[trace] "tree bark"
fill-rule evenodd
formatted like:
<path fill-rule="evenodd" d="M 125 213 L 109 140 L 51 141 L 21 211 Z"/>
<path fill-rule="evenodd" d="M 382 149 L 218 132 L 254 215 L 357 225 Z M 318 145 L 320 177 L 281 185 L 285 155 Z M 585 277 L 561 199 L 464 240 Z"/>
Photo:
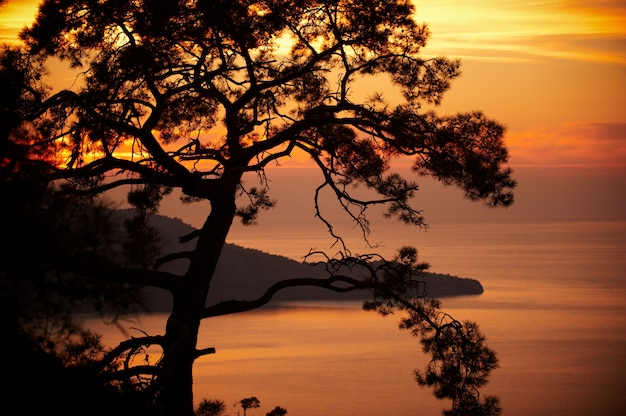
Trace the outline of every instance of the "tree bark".
<path fill-rule="evenodd" d="M 211 282 L 221 253 L 236 213 L 235 198 L 240 177 L 227 179 L 222 178 L 222 183 L 216 198 L 211 199 L 211 212 L 199 233 L 196 248 L 191 258 L 187 272 L 181 279 L 185 279 L 180 289 L 174 291 L 172 311 L 167 321 L 162 364 L 162 372 L 160 384 L 160 399 L 166 415 L 194 416 L 193 397 L 193 364 L 197 356 L 196 349 L 199 329 Z"/>

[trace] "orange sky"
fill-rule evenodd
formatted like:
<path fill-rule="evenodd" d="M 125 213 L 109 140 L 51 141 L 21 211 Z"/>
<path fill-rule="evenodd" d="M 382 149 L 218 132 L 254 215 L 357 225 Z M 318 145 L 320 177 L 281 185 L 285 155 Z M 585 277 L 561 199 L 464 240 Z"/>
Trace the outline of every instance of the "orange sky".
<path fill-rule="evenodd" d="M 459 0 L 417 0 L 417 20 L 428 23 L 433 35 L 424 53 L 428 55 L 443 55 L 462 58 L 464 75 L 454 82 L 439 111 L 443 113 L 478 109 L 508 126 L 507 141 L 511 154 L 511 167 L 520 174 L 519 210 L 538 210 L 554 192 L 535 188 L 542 182 L 532 182 L 548 171 L 550 175 L 579 176 L 586 186 L 603 193 L 593 196 L 620 218 L 626 218 L 626 202 L 624 196 L 626 169 L 626 3 L 622 0 L 555 0 L 521 1 L 479 0 L 470 2 Z M 8 0 L 0 11 L 0 42 L 14 41 L 19 28 L 30 21 L 38 0 Z M 577 199 L 576 187 L 570 184 L 573 188 L 566 198 Z M 613 175 L 608 180 L 598 179 L 598 175 Z M 575 202 L 560 202 L 566 206 L 577 206 Z M 552 184 L 555 189 L 563 189 L 564 184 Z M 592 177 L 604 185 L 595 186 Z M 527 182 L 523 176 L 532 175 Z"/>
<path fill-rule="evenodd" d="M 430 47 L 434 53 L 462 57 L 464 64 L 464 76 L 452 87 L 443 108 L 454 110 L 478 108 L 509 126 L 508 141 L 514 166 L 551 166 L 557 165 L 578 166 L 611 166 L 626 171 L 626 61 L 626 2 L 618 0 L 596 1 L 589 0 L 557 1 L 513 1 L 483 0 L 467 2 L 456 0 L 421 0 L 416 3 L 424 21 L 429 23 L 433 33 Z"/>

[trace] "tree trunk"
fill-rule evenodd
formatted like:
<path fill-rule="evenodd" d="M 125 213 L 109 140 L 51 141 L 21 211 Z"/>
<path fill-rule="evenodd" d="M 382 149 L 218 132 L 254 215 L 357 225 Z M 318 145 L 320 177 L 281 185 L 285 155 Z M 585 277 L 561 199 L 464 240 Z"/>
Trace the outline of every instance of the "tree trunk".
<path fill-rule="evenodd" d="M 182 290 L 173 293 L 173 308 L 167 322 L 165 337 L 167 341 L 164 348 L 160 384 L 160 399 L 165 415 L 190 416 L 194 415 L 193 393 L 193 364 L 195 359 L 199 327 L 201 322 L 201 314 L 205 306 L 210 284 L 236 212 L 235 199 L 239 177 L 229 181 L 219 194 L 219 198 L 211 200 L 211 212 L 202 228 L 198 238 L 195 251 L 190 261 L 187 273 L 181 279 L 185 280 Z"/>

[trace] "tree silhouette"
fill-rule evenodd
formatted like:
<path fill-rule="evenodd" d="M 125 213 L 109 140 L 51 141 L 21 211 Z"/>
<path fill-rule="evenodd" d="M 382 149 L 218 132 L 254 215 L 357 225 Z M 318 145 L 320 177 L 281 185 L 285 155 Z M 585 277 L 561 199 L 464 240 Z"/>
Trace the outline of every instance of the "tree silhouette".
<path fill-rule="evenodd" d="M 105 358 L 109 360 L 145 345 L 161 345 L 164 355 L 157 366 L 141 366 L 118 373 L 121 380 L 147 373 L 153 382 L 143 393 L 167 414 L 193 415 L 192 372 L 194 360 L 215 349 L 196 349 L 200 322 L 208 317 L 251 310 L 269 302 L 274 294 L 288 287 L 310 285 L 341 292 L 371 287 L 406 300 L 405 285 L 381 287 L 380 274 L 391 268 L 368 264 L 377 256 L 353 255 L 318 203 L 321 192 L 330 190 L 349 219 L 362 229 L 365 239 L 370 229 L 366 211 L 373 206 L 386 206 L 385 215 L 419 227 L 426 226 L 422 212 L 411 204 L 419 185 L 393 171 L 395 161 L 411 159 L 414 172 L 460 188 L 471 201 L 484 201 L 489 207 L 508 206 L 513 202 L 511 173 L 503 140 L 504 127 L 478 112 L 439 116 L 433 110 L 460 71 L 460 62 L 442 57 L 423 58 L 419 55 L 430 34 L 427 27 L 414 21 L 414 8 L 408 0 L 326 0 L 154 1 L 43 0 L 35 23 L 21 33 L 26 49 L 19 55 L 22 74 L 15 106 L 20 123 L 11 126 L 5 145 L 22 145 L 30 150 L 19 158 L 20 166 L 37 167 L 41 183 L 58 183 L 67 194 L 98 196 L 117 188 L 129 189 L 129 201 L 139 212 L 133 228 L 140 241 L 150 240 L 151 232 L 142 226 L 144 220 L 158 211 L 160 202 L 179 189 L 184 202 L 210 201 L 210 209 L 201 228 L 179 240 L 196 243 L 193 250 L 165 253 L 148 269 L 143 264 L 121 264 L 112 257 L 95 256 L 66 264 L 67 270 L 99 280 L 163 288 L 172 294 L 173 304 L 163 336 L 136 337 L 123 342 Z M 216 265 L 233 221 L 238 217 L 245 225 L 256 222 L 260 212 L 275 205 L 268 188 L 269 168 L 296 154 L 307 155 L 324 177 L 312 198 L 316 216 L 334 237 L 342 264 L 357 263 L 370 273 L 365 280 L 342 275 L 331 260 L 328 279 L 294 278 L 272 285 L 260 298 L 247 301 L 226 300 L 206 306 Z M 77 70 L 71 87 L 55 91 L 43 85 L 47 57 L 60 58 Z M 187 270 L 180 276 L 160 270 L 163 265 L 176 260 L 186 260 Z M 149 255 L 141 243 L 124 246 L 131 257 Z M 259 183 L 253 187 L 246 184 L 251 176 Z"/>
<path fill-rule="evenodd" d="M 66 265 L 71 262 L 93 258 L 120 258 L 125 255 L 120 246 L 138 240 L 137 233 L 125 230 L 113 216 L 110 203 L 104 200 L 95 199 L 93 195 L 63 192 L 60 184 L 41 180 L 51 173 L 51 166 L 47 162 L 39 163 L 38 159 L 45 156 L 30 141 L 28 115 L 37 108 L 36 98 L 42 91 L 30 85 L 38 76 L 40 68 L 19 50 L 0 51 L 0 126 L 0 224 L 7 242 L 0 253 L 0 304 L 0 316 L 5 328 L 14 327 L 33 339 L 46 339 L 39 344 L 45 349 L 55 349 L 78 329 L 73 316 L 77 311 L 98 313 L 113 323 L 120 316 L 141 310 L 139 288 L 126 283 L 107 280 L 94 280 L 91 276 L 68 271 Z M 126 264 L 135 264 L 142 259 L 147 263 L 147 257 L 132 256 Z M 143 247 L 155 247 L 157 243 L 155 239 Z M 55 343 L 52 348 L 45 346 L 50 342 Z"/>
<path fill-rule="evenodd" d="M 244 416 L 246 416 L 247 409 L 254 408 L 259 408 L 260 406 L 260 402 L 256 397 L 252 396 L 252 397 L 241 399 L 239 403 L 238 403 L 242 408 L 244 412 Z"/>
<path fill-rule="evenodd" d="M 372 300 L 364 302 L 364 310 L 374 310 L 383 315 L 387 315 L 398 310 L 406 311 L 406 316 L 400 320 L 400 328 L 410 330 L 414 336 L 419 336 L 424 352 L 432 358 L 424 371 L 415 370 L 416 379 L 419 385 L 433 387 L 435 396 L 439 399 L 451 399 L 453 408 L 444 411 L 445 416 L 495 416 L 501 414 L 500 400 L 494 396 L 488 396 L 481 400 L 479 389 L 487 384 L 490 372 L 498 367 L 496 352 L 484 345 L 486 340 L 475 322 L 460 322 L 441 310 L 439 301 L 423 295 L 425 289 L 419 280 L 414 279 L 415 275 L 426 269 L 428 265 L 418 261 L 417 249 L 404 247 L 400 251 L 392 263 L 396 267 L 386 267 L 377 277 Z"/>
<path fill-rule="evenodd" d="M 196 410 L 196 416 L 219 416 L 223 415 L 226 409 L 226 406 L 224 402 L 220 400 L 207 400 L 205 399 L 200 402 Z"/>
<path fill-rule="evenodd" d="M 266 413 L 266 416 L 284 416 L 287 414 L 287 410 L 286 409 L 279 406 L 277 406 L 269 412 Z"/>

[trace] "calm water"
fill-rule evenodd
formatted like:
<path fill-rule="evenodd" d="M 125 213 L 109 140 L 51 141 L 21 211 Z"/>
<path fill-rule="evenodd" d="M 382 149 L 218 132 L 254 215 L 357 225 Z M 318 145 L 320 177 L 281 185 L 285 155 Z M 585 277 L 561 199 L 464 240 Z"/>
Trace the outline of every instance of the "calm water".
<path fill-rule="evenodd" d="M 622 416 L 626 412 L 626 223 L 555 223 L 477 226 L 452 226 L 440 232 L 431 232 L 419 245 L 421 255 L 433 265 L 433 271 L 478 278 L 486 291 L 482 296 L 443 299 L 443 308 L 457 318 L 477 321 L 501 359 L 501 367 L 495 372 L 485 393 L 500 396 L 505 415 Z M 308 303 L 275 305 L 252 313 L 216 318 L 204 323 L 199 347 L 216 347 L 217 354 L 199 359 L 196 364 L 194 389 L 197 401 L 204 398 L 225 400 L 228 414 L 235 416 L 241 409 L 232 405 L 244 397 L 257 396 L 262 408 L 248 410 L 248 416 L 263 415 L 277 405 L 285 407 L 291 416 L 388 415 L 438 415 L 450 403 L 435 400 L 428 389 L 417 386 L 411 372 L 426 365 L 417 340 L 397 327 L 397 319 L 361 311 L 358 303 Z M 144 316 L 137 322 L 127 324 L 154 334 L 162 333 L 165 316 Z M 106 341 L 112 344 L 122 338 L 116 330 L 98 325 L 99 330 L 106 333 Z M 297 244 L 287 244 L 295 252 Z"/>

